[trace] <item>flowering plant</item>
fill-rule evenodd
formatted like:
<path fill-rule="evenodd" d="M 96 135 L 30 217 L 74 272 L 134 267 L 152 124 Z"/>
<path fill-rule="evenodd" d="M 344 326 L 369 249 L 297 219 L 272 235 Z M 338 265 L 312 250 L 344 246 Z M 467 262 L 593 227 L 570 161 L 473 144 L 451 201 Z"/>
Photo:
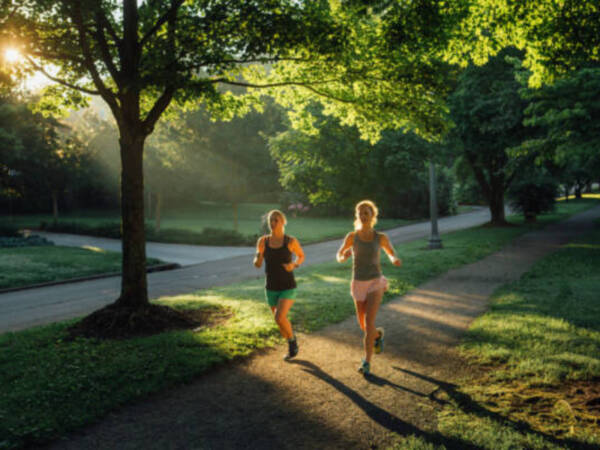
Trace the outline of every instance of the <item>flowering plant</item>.
<path fill-rule="evenodd" d="M 288 210 L 292 212 L 293 218 L 294 216 L 295 218 L 298 213 L 305 213 L 309 211 L 310 209 L 311 208 L 307 205 L 303 205 L 303 204 L 299 202 L 297 203 L 293 203 L 288 206 Z"/>

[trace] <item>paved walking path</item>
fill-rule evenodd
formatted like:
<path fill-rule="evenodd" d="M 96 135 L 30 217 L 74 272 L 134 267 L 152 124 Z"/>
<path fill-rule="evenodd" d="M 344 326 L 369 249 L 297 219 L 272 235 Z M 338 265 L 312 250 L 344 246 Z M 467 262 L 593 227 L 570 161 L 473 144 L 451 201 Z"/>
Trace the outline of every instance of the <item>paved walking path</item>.
<path fill-rule="evenodd" d="M 0 332 L 13 331 L 30 327 L 85 315 L 116 300 L 120 292 L 120 276 L 72 283 L 0 294 Z M 169 295 L 178 295 L 212 287 L 263 276 L 262 269 L 255 269 L 250 262 L 254 249 L 248 248 L 239 249 L 245 252 L 238 256 L 232 256 L 226 251 L 228 258 L 218 260 L 220 247 L 175 245 L 168 251 L 172 259 L 165 259 L 171 263 L 188 259 L 192 253 L 197 251 L 199 260 L 204 262 L 169 271 L 148 274 L 148 289 L 151 298 Z M 483 208 L 474 212 L 444 218 L 439 221 L 440 234 L 482 224 L 490 220 L 489 210 Z M 341 241 L 341 239 L 305 246 L 306 259 L 305 266 L 333 260 Z M 423 222 L 386 231 L 394 243 L 405 242 L 428 236 L 430 232 L 430 222 Z M 90 245 L 102 248 L 114 247 L 117 240 L 78 236 L 76 240 L 70 237 L 63 241 L 56 238 L 57 243 L 67 245 Z M 148 255 L 155 255 L 156 246 L 164 246 L 169 244 L 147 243 Z"/>
<path fill-rule="evenodd" d="M 183 266 L 193 265 L 209 261 L 214 261 L 242 255 L 249 255 L 254 253 L 254 247 L 236 247 L 226 246 L 222 247 L 198 245 L 174 244 L 167 243 L 147 242 L 146 247 L 147 257 L 157 258 L 165 262 L 177 263 Z M 37 231 L 32 234 L 39 235 L 53 241 L 56 245 L 80 247 L 94 247 L 106 250 L 122 252 L 122 243 L 120 239 L 114 239 L 82 235 Z"/>
<path fill-rule="evenodd" d="M 299 335 L 300 353 L 292 363 L 282 363 L 283 346 L 263 352 L 200 377 L 188 385 L 164 392 L 110 414 L 104 421 L 53 444 L 52 449 L 188 449 L 192 448 L 223 449 L 314 449 L 385 448 L 393 437 L 392 433 L 419 436 L 431 443 L 443 443 L 448 448 L 474 448 L 458 439 L 442 439 L 436 430 L 436 413 L 447 399 L 457 395 L 453 383 L 465 370 L 455 350 L 455 346 L 471 321 L 486 310 L 489 296 L 498 286 L 519 278 L 535 261 L 591 229 L 593 220 L 600 218 L 600 206 L 565 221 L 520 237 L 504 249 L 478 262 L 453 270 L 388 303 L 381 308 L 377 322 L 386 328 L 386 352 L 373 358 L 371 376 L 365 379 L 355 371 L 361 356 L 361 334 L 353 318 L 309 335 Z M 461 408 L 494 420 L 495 414 L 476 404 L 470 408 L 463 395 Z"/>

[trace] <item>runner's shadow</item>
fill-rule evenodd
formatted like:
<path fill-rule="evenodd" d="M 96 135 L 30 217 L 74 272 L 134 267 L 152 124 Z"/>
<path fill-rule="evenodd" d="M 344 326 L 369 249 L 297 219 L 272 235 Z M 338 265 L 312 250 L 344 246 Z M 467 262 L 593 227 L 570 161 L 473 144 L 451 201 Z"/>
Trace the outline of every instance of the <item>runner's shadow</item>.
<path fill-rule="evenodd" d="M 429 394 L 425 394 L 421 392 L 415 391 L 409 388 L 393 383 L 388 380 L 378 376 L 371 373 L 363 377 L 369 382 L 378 386 L 389 386 L 395 389 L 409 393 L 417 396 L 426 398 L 434 401 L 442 405 L 446 403 L 442 400 L 433 397 Z"/>
<path fill-rule="evenodd" d="M 295 359 L 289 362 L 302 366 L 305 372 L 316 377 L 329 384 L 340 392 L 346 396 L 365 412 L 367 416 L 380 425 L 391 431 L 403 436 L 408 436 L 412 435 L 423 439 L 427 442 L 432 444 L 439 445 L 443 444 L 449 449 L 477 449 L 481 448 L 465 441 L 458 439 L 442 435 L 438 432 L 434 433 L 428 433 L 402 420 L 371 402 L 343 383 L 329 375 L 314 364 L 308 361 Z M 414 391 L 406 390 L 410 392 Z"/>
<path fill-rule="evenodd" d="M 553 436 L 545 434 L 533 429 L 527 422 L 521 421 L 514 421 L 507 418 L 482 406 L 468 395 L 457 390 L 457 385 L 435 379 L 431 377 L 403 368 L 393 366 L 393 368 L 406 374 L 423 380 L 438 386 L 429 396 L 430 399 L 441 404 L 448 404 L 452 402 L 436 398 L 435 395 L 440 391 L 444 391 L 463 412 L 474 414 L 481 417 L 488 418 L 500 424 L 506 424 L 519 431 L 534 434 L 560 447 L 567 445 L 569 448 L 587 450 L 597 449 L 597 446 L 567 438 L 563 439 L 559 439 Z"/>

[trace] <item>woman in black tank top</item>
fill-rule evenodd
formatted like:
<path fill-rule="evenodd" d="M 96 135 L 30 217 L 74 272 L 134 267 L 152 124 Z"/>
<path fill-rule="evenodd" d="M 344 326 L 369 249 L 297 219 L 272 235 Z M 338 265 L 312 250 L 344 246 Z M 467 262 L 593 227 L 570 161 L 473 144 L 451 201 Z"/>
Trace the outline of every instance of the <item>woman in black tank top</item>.
<path fill-rule="evenodd" d="M 287 316 L 289 310 L 293 304 L 296 294 L 296 284 L 293 270 L 301 265 L 304 260 L 304 254 L 298 240 L 284 233 L 286 222 L 285 214 L 278 210 L 273 210 L 268 213 L 269 235 L 262 236 L 257 243 L 257 252 L 254 259 L 254 264 L 257 268 L 261 267 L 264 258 L 265 263 L 266 283 L 266 297 L 282 336 L 288 340 L 288 352 L 283 359 L 288 360 L 297 355 L 298 347 L 295 335 Z M 296 260 L 292 263 L 292 254 L 296 254 Z"/>

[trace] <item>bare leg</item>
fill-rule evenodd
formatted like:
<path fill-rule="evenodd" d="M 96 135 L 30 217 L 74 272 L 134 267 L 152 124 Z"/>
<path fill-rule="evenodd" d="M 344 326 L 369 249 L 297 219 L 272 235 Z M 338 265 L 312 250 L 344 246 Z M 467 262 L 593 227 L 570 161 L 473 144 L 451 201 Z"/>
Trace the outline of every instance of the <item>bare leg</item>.
<path fill-rule="evenodd" d="M 356 311 L 356 316 L 359 326 L 364 333 L 366 329 L 366 324 L 365 319 L 367 303 L 366 301 L 358 301 L 354 300 L 355 307 Z"/>
<path fill-rule="evenodd" d="M 290 339 L 293 337 L 293 333 L 292 326 L 287 317 L 287 315 L 295 300 L 289 299 L 279 299 L 277 307 L 271 307 L 274 316 L 275 322 L 276 322 L 280 330 L 281 335 L 286 339 Z"/>
<path fill-rule="evenodd" d="M 374 348 L 374 342 L 378 334 L 375 325 L 376 316 L 381 303 L 384 291 L 380 289 L 368 294 L 365 302 L 366 306 L 365 318 L 366 326 L 364 339 L 365 361 L 370 363 Z"/>

